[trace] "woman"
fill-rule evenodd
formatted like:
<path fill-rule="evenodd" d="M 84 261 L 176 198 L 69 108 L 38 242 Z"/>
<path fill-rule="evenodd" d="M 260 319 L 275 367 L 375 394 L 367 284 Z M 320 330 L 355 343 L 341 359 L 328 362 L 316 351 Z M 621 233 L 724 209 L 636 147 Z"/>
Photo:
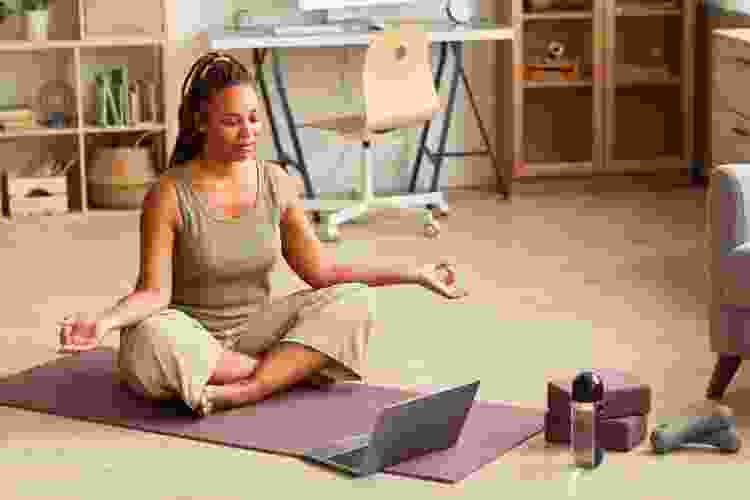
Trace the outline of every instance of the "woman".
<path fill-rule="evenodd" d="M 68 353 L 95 349 L 103 335 L 114 330 L 121 330 L 118 364 L 122 378 L 135 392 L 152 399 L 181 398 L 197 415 L 206 416 L 214 410 L 251 404 L 302 381 L 361 380 L 366 348 L 373 327 L 372 286 L 418 284 L 451 299 L 466 295 L 455 288 L 453 272 L 446 263 L 418 269 L 377 269 L 339 265 L 327 256 L 308 221 L 291 178 L 279 164 L 256 159 L 255 148 L 261 128 L 254 82 L 245 67 L 233 57 L 211 52 L 197 61 L 184 82 L 177 143 L 168 167 L 144 199 L 141 221 L 141 265 L 136 289 L 110 309 L 97 315 L 79 314 L 64 319 L 60 326 L 61 351 Z M 311 287 L 274 301 L 270 297 L 269 274 L 280 256 Z"/>

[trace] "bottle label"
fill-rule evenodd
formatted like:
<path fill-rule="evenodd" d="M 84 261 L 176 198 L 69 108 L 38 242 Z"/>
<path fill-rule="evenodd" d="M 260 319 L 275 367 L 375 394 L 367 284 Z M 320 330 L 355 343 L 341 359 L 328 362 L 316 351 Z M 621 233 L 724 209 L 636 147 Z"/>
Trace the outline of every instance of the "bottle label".
<path fill-rule="evenodd" d="M 573 404 L 571 412 L 571 447 L 576 465 L 584 467 L 593 467 L 596 460 L 595 452 L 596 448 L 596 410 L 593 404 Z"/>

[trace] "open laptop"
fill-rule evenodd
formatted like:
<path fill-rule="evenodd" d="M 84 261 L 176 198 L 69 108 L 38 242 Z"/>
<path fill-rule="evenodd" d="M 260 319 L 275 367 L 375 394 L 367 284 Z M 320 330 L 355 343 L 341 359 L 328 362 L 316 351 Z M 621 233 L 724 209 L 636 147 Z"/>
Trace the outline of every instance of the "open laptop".
<path fill-rule="evenodd" d="M 344 471 L 356 476 L 367 476 L 404 461 L 435 451 L 450 448 L 457 442 L 481 382 L 476 381 L 472 383 L 441 390 L 434 393 L 402 401 L 386 407 L 379 412 L 373 431 L 370 433 L 354 435 L 326 446 L 305 451 L 304 458 Z"/>

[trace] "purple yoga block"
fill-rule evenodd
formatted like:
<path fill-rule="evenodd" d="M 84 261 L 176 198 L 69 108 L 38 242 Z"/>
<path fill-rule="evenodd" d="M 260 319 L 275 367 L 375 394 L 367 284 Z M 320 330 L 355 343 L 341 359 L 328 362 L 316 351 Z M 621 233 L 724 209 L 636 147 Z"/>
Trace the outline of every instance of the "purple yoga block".
<path fill-rule="evenodd" d="M 630 451 L 645 440 L 648 430 L 648 417 L 643 414 L 625 417 L 601 420 L 597 428 L 598 441 L 603 448 L 610 451 Z M 553 443 L 569 443 L 571 429 L 570 418 L 556 418 L 548 412 L 545 415 L 545 440 Z"/>
<path fill-rule="evenodd" d="M 650 413 L 651 407 L 651 388 L 635 376 L 629 373 L 613 369 L 592 369 L 603 381 L 605 393 L 600 415 L 602 419 L 611 419 L 636 415 L 646 415 Z M 548 412 L 557 419 L 570 419 L 570 408 L 572 379 L 564 381 L 556 381 L 548 383 Z"/>

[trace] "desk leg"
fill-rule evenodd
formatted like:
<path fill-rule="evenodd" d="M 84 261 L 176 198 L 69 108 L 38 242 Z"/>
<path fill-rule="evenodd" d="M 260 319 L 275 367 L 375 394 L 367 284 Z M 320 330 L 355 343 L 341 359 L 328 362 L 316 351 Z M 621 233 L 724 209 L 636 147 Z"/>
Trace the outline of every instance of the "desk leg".
<path fill-rule="evenodd" d="M 265 57 L 266 49 L 254 49 L 255 78 L 259 85 L 261 96 L 268 112 L 268 118 L 271 130 L 273 140 L 277 155 L 277 160 L 283 163 L 287 163 L 287 156 L 284 151 L 280 140 L 278 128 L 273 112 L 269 91 L 265 79 L 263 65 Z"/>
<path fill-rule="evenodd" d="M 308 198 L 317 198 L 312 185 L 297 131 L 297 126 L 291 111 L 282 73 L 281 64 L 279 58 L 278 49 L 271 49 L 272 65 L 272 71 L 276 87 L 277 88 L 283 111 L 296 156 L 296 162 L 287 158 L 288 162 L 296 167 L 302 176 Z"/>
<path fill-rule="evenodd" d="M 438 145 L 438 150 L 433 154 L 428 156 L 434 165 L 434 171 L 430 191 L 434 192 L 439 190 L 439 181 L 445 155 L 445 149 L 453 113 L 455 106 L 455 100 L 460 77 L 463 66 L 463 60 L 462 43 L 458 42 L 451 42 L 450 44 L 454 57 L 454 69 L 451 78 L 448 99 Z"/>
<path fill-rule="evenodd" d="M 416 158 L 412 168 L 412 177 L 410 183 L 409 190 L 412 194 L 416 192 L 416 185 L 420 169 L 426 149 L 426 145 L 427 139 L 431 125 L 431 121 L 429 121 L 423 126 L 421 134 Z M 434 84 L 437 92 L 439 92 L 445 66 L 447 55 L 447 43 L 443 41 L 440 45 L 440 51 L 438 63 L 434 78 Z"/>
<path fill-rule="evenodd" d="M 463 61 L 463 42 L 441 43 L 441 52 L 435 79 L 435 84 L 438 91 L 444 70 L 447 44 L 450 46 L 454 59 L 454 67 L 451 77 L 448 100 L 438 146 L 438 150 L 434 152 L 429 151 L 426 141 L 431 125 L 430 121 L 423 127 L 416 159 L 413 168 L 410 190 L 413 194 L 416 190 L 416 183 L 423 158 L 426 153 L 434 166 L 434 171 L 430 189 L 431 193 L 438 190 L 443 161 L 445 157 L 464 157 L 474 155 L 490 156 L 494 168 L 497 176 L 498 187 L 506 200 L 509 196 L 509 190 L 491 147 L 491 142 L 466 76 Z M 474 115 L 477 120 L 485 147 L 485 151 L 454 153 L 447 153 L 445 149 L 447 141 L 447 135 L 451 125 L 452 115 L 455 108 L 456 93 L 459 83 L 463 83 Z"/>

